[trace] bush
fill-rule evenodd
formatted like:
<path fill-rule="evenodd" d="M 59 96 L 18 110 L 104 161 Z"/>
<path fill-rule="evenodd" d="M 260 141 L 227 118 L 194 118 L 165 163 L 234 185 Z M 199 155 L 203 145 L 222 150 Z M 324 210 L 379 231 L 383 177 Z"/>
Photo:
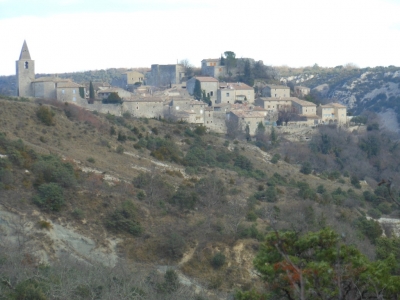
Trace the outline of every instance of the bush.
<path fill-rule="evenodd" d="M 304 199 L 316 200 L 317 196 L 316 197 L 316 192 L 310 187 L 308 183 L 304 182 L 298 182 L 297 185 L 299 189 L 299 196 L 303 198 Z"/>
<path fill-rule="evenodd" d="M 365 236 L 369 238 L 372 243 L 375 243 L 376 239 L 377 239 L 381 236 L 383 232 L 381 227 L 379 223 L 378 222 L 374 220 L 369 220 L 365 218 L 367 217 L 359 217 L 355 222 L 356 227 L 360 230 L 360 232 L 364 234 Z"/>
<path fill-rule="evenodd" d="M 48 126 L 54 126 L 55 124 L 54 115 L 55 115 L 53 111 L 49 108 L 44 106 L 40 106 L 36 113 L 37 116 L 42 123 Z"/>
<path fill-rule="evenodd" d="M 83 219 L 85 214 L 84 213 L 81 209 L 77 208 L 76 208 L 71 212 L 73 213 L 71 213 L 74 218 L 79 219 L 77 220 Z"/>
<path fill-rule="evenodd" d="M 186 249 L 186 242 L 184 238 L 179 234 L 174 232 L 172 233 L 167 235 L 165 242 L 161 244 L 162 248 L 163 252 L 164 250 L 168 256 L 172 258 L 181 258 L 183 255 Z"/>
<path fill-rule="evenodd" d="M 379 219 L 381 216 L 381 212 L 379 210 L 375 209 L 371 209 L 367 211 L 368 215 L 374 219 Z"/>
<path fill-rule="evenodd" d="M 274 154 L 274 155 L 271 160 L 271 162 L 275 164 L 279 161 L 281 157 L 280 154 Z"/>
<path fill-rule="evenodd" d="M 49 221 L 42 220 L 41 219 L 38 223 L 39 228 L 41 229 L 45 229 L 49 230 L 53 228 L 51 227 L 53 227 Z"/>
<path fill-rule="evenodd" d="M 32 167 L 33 172 L 36 176 L 35 185 L 38 186 L 44 183 L 51 183 L 51 182 L 60 184 L 62 187 L 67 188 L 75 187 L 77 183 L 75 174 L 74 169 L 72 164 L 68 162 L 63 162 L 59 157 L 52 155 L 45 155 L 40 157 L 40 158 Z"/>
<path fill-rule="evenodd" d="M 247 220 L 253 222 L 257 220 L 257 216 L 254 211 L 249 211 L 251 212 L 248 212 L 247 216 Z"/>
<path fill-rule="evenodd" d="M 303 162 L 301 167 L 300 172 L 306 175 L 311 174 L 312 170 L 312 167 L 310 162 Z"/>
<path fill-rule="evenodd" d="M 360 189 L 361 189 L 361 186 L 359 181 L 357 177 L 358 176 L 352 175 L 350 178 L 351 183 L 355 188 Z"/>
<path fill-rule="evenodd" d="M 213 257 L 211 261 L 211 265 L 215 268 L 217 269 L 221 267 L 225 264 L 226 259 L 225 255 L 221 252 L 217 252 Z"/>
<path fill-rule="evenodd" d="M 59 211 L 64 204 L 63 189 L 56 183 L 46 183 L 39 186 L 38 191 L 39 194 L 33 198 L 33 202 L 40 207 L 45 210 Z"/>
<path fill-rule="evenodd" d="M 116 149 L 116 152 L 119 154 L 123 154 L 124 152 L 124 147 L 122 145 L 118 145 Z"/>
<path fill-rule="evenodd" d="M 317 193 L 322 194 L 326 192 L 326 190 L 324 186 L 323 185 L 319 185 L 317 188 Z"/>
<path fill-rule="evenodd" d="M 121 205 L 122 206 L 109 215 L 106 221 L 106 226 L 110 229 L 114 230 L 118 232 L 125 232 L 129 233 L 134 236 L 140 236 L 143 230 L 140 224 L 136 219 L 136 209 L 134 205 L 131 201 L 126 201 Z"/>
<path fill-rule="evenodd" d="M 88 159 L 87 157 L 87 161 L 91 163 L 95 163 L 95 159 L 93 157 L 89 157 Z"/>
<path fill-rule="evenodd" d="M 391 206 L 388 204 L 384 202 L 383 202 L 378 205 L 377 209 L 384 214 L 390 214 L 392 210 Z"/>

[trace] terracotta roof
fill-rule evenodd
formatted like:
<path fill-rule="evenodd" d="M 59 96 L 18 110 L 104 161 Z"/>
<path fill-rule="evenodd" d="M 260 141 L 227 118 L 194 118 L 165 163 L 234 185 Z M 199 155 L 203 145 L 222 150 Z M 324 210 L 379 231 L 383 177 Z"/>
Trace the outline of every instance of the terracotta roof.
<path fill-rule="evenodd" d="M 52 76 L 49 76 L 45 77 L 40 77 L 34 80 L 33 82 L 65 82 L 72 81 L 69 79 L 65 79 L 57 77 Z"/>
<path fill-rule="evenodd" d="M 315 106 L 316 108 L 316 104 L 308 101 L 301 100 L 296 98 L 297 99 L 292 99 L 292 101 L 301 105 L 302 106 Z"/>
<path fill-rule="evenodd" d="M 238 117 L 245 118 L 263 118 L 265 117 L 263 113 L 255 111 L 247 111 L 239 110 L 235 110 L 230 112 L 234 114 Z"/>
<path fill-rule="evenodd" d="M 269 87 L 275 89 L 291 89 L 287 86 L 279 85 L 266 85 L 266 87 Z"/>
<path fill-rule="evenodd" d="M 201 82 L 217 82 L 219 81 L 215 78 L 213 77 L 199 76 L 194 77 Z"/>
<path fill-rule="evenodd" d="M 227 89 L 244 90 L 253 90 L 253 88 L 248 85 L 244 83 L 238 82 L 234 83 L 227 83 L 226 87 Z"/>
<path fill-rule="evenodd" d="M 74 82 L 60 82 L 57 84 L 57 88 L 76 88 L 83 87 L 83 86 L 78 84 Z"/>

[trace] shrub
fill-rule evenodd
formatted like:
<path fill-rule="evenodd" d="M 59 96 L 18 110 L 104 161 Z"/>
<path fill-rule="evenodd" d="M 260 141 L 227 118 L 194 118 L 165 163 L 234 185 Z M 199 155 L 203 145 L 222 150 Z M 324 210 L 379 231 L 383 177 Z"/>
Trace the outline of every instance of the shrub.
<path fill-rule="evenodd" d="M 359 217 L 355 222 L 356 227 L 360 230 L 360 232 L 364 234 L 365 236 L 369 238 L 372 243 L 375 243 L 376 239 L 377 239 L 381 236 L 383 232 L 381 227 L 379 223 L 377 221 L 373 220 L 369 220 L 365 217 Z"/>
<path fill-rule="evenodd" d="M 215 268 L 217 269 L 221 267 L 225 264 L 226 259 L 225 255 L 221 252 L 217 252 L 213 257 L 211 261 L 211 265 Z"/>
<path fill-rule="evenodd" d="M 63 189 L 56 183 L 46 183 L 39 186 L 38 191 L 38 195 L 33 198 L 33 202 L 40 207 L 45 210 L 59 211 L 64 204 Z"/>
<path fill-rule="evenodd" d="M 352 175 L 350 178 L 351 183 L 355 188 L 360 189 L 361 189 L 361 186 L 359 181 L 357 177 L 358 176 Z"/>
<path fill-rule="evenodd" d="M 385 202 L 383 202 L 378 205 L 377 209 L 384 214 L 390 214 L 390 213 L 392 210 L 391 206 L 387 203 Z"/>
<path fill-rule="evenodd" d="M 271 160 L 271 162 L 275 164 L 279 161 L 281 157 L 280 154 L 274 154 L 274 155 Z"/>
<path fill-rule="evenodd" d="M 319 185 L 317 188 L 317 193 L 322 194 L 326 192 L 326 190 L 324 186 L 323 185 Z"/>
<path fill-rule="evenodd" d="M 32 167 L 33 172 L 36 176 L 35 186 L 38 186 L 43 183 L 51 183 L 51 182 L 60 184 L 63 187 L 68 188 L 75 187 L 77 183 L 75 174 L 72 163 L 67 162 L 63 162 L 59 157 L 52 155 L 45 155 L 40 157 L 40 158 Z"/>
<path fill-rule="evenodd" d="M 158 129 L 155 127 L 154 127 L 150 130 L 154 133 L 152 134 L 158 135 Z"/>
<path fill-rule="evenodd" d="M 305 199 L 315 200 L 316 198 L 316 194 L 314 190 L 310 187 L 308 183 L 304 182 L 298 182 L 297 185 L 299 189 L 299 196 Z"/>
<path fill-rule="evenodd" d="M 41 219 L 38 223 L 39 228 L 41 229 L 45 229 L 49 230 L 52 229 L 53 226 L 52 225 L 49 221 L 42 220 Z"/>
<path fill-rule="evenodd" d="M 312 170 L 312 167 L 310 162 L 303 162 L 301 167 L 300 172 L 306 175 L 311 174 Z"/>
<path fill-rule="evenodd" d="M 379 210 L 375 209 L 371 209 L 369 210 L 368 211 L 368 215 L 374 219 L 379 219 L 381 216 L 381 212 Z"/>
<path fill-rule="evenodd" d="M 199 198 L 198 194 L 192 190 L 192 189 L 185 185 L 180 185 L 178 189 L 175 194 L 171 197 L 170 202 L 173 204 L 178 205 L 180 209 L 193 209 L 197 202 L 198 202 Z"/>
<path fill-rule="evenodd" d="M 127 140 L 127 136 L 120 131 L 118 133 L 117 140 L 120 142 L 125 142 Z"/>
<path fill-rule="evenodd" d="M 53 111 L 49 108 L 44 106 L 40 106 L 38 110 L 36 111 L 36 115 L 42 123 L 48 126 L 54 126 L 55 124 L 54 115 L 55 115 Z"/>
<path fill-rule="evenodd" d="M 87 157 L 87 161 L 91 163 L 95 163 L 95 159 L 93 157 L 89 157 L 88 159 Z"/>
<path fill-rule="evenodd" d="M 136 219 L 136 209 L 134 205 L 131 201 L 126 201 L 121 205 L 122 206 L 109 215 L 106 221 L 106 226 L 110 229 L 114 230 L 118 232 L 125 232 L 129 233 L 134 236 L 140 236 L 143 230 L 140 224 Z"/>
<path fill-rule="evenodd" d="M 84 218 L 84 213 L 81 209 L 77 208 L 76 208 L 71 212 L 73 213 L 71 213 L 73 217 L 79 220 Z"/>
<path fill-rule="evenodd" d="M 124 147 L 122 145 L 118 145 L 116 149 L 116 152 L 119 154 L 123 154 L 124 152 Z"/>
<path fill-rule="evenodd" d="M 200 125 L 201 126 L 197 126 L 194 131 L 194 133 L 196 133 L 198 135 L 202 135 L 206 134 L 207 131 L 207 127 L 206 126 Z"/>
<path fill-rule="evenodd" d="M 247 216 L 247 220 L 253 222 L 257 220 L 257 216 L 255 212 L 253 211 L 249 211 L 251 212 L 248 212 Z"/>
<path fill-rule="evenodd" d="M 181 258 L 183 255 L 186 249 L 186 242 L 184 238 L 184 237 L 177 233 L 173 232 L 173 233 L 167 235 L 166 239 L 165 239 L 164 243 L 161 244 L 163 250 L 169 257 L 174 258 Z"/>

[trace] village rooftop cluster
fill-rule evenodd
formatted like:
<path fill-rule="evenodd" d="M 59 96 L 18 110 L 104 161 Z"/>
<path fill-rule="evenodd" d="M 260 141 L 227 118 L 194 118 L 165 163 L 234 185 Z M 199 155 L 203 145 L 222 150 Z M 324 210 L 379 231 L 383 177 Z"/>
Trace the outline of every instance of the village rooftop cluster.
<path fill-rule="evenodd" d="M 220 59 L 204 59 L 201 63 L 201 76 L 194 76 L 186 81 L 185 74 L 185 68 L 182 64 L 164 65 L 152 65 L 150 71 L 145 74 L 135 71 L 129 71 L 124 74 L 125 88 L 113 87 L 104 83 L 93 83 L 94 97 L 90 99 L 88 85 L 84 86 L 76 83 L 71 80 L 57 77 L 35 77 L 35 62 L 31 57 L 25 40 L 20 55 L 16 63 L 17 87 L 17 95 L 21 97 L 29 97 L 49 99 L 73 103 L 89 110 L 121 116 L 126 113 L 139 118 L 160 118 L 171 119 L 205 126 L 211 130 L 220 133 L 227 133 L 227 123 L 236 124 L 241 130 L 249 130 L 250 135 L 254 135 L 260 122 L 265 125 L 274 125 L 278 122 L 285 125 L 308 126 L 333 123 L 346 124 L 347 120 L 346 106 L 336 103 L 331 103 L 318 106 L 311 102 L 299 99 L 310 93 L 310 88 L 299 86 L 294 87 L 294 98 L 288 86 L 280 85 L 264 85 L 259 88 L 260 92 L 256 95 L 253 87 L 241 82 L 221 82 L 217 79 L 233 71 L 222 65 Z M 198 87 L 208 101 L 195 100 L 194 95 Z M 107 101 L 116 98 L 121 100 L 117 102 Z"/>

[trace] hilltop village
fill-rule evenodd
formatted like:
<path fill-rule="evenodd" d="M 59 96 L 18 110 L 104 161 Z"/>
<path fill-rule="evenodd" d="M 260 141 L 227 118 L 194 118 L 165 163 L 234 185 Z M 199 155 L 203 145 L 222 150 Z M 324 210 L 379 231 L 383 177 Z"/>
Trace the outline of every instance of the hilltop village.
<path fill-rule="evenodd" d="M 224 82 L 217 79 L 236 71 L 234 67 L 230 67 L 221 59 L 202 59 L 201 64 L 201 75 L 185 78 L 185 66 L 181 64 L 167 65 L 152 65 L 150 71 L 145 74 L 135 71 L 129 71 L 124 74 L 125 88 L 115 87 L 102 83 L 90 83 L 83 85 L 76 83 L 71 80 L 53 76 L 35 78 L 35 61 L 31 59 L 27 44 L 25 40 L 20 55 L 16 63 L 17 87 L 17 95 L 21 97 L 52 99 L 60 101 L 73 103 L 89 110 L 112 114 L 118 116 L 128 113 L 134 117 L 143 118 L 162 118 L 202 125 L 217 133 L 226 133 L 232 127 L 255 134 L 259 124 L 270 125 L 286 125 L 300 127 L 334 123 L 343 125 L 347 123 L 347 107 L 336 102 L 318 106 L 314 103 L 302 99 L 310 93 L 309 87 L 295 86 L 292 92 L 288 86 L 266 84 L 258 88 L 256 94 L 254 88 L 242 82 Z"/>

